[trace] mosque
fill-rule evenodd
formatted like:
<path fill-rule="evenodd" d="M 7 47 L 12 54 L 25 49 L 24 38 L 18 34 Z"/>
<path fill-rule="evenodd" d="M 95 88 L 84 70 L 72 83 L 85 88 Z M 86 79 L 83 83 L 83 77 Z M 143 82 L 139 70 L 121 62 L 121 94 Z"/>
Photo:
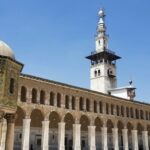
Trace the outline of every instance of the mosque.
<path fill-rule="evenodd" d="M 135 98 L 135 87 L 133 86 L 131 81 L 129 85 L 121 88 L 117 87 L 117 82 L 116 61 L 122 58 L 108 48 L 108 37 L 106 33 L 105 14 L 103 10 L 99 10 L 99 20 L 97 28 L 97 34 L 95 40 L 96 46 L 95 51 L 86 57 L 91 62 L 90 71 L 91 88 L 87 89 L 50 80 L 21 73 L 24 65 L 16 59 L 12 49 L 5 43 L 1 41 L 0 44 L 0 150 L 149 150 L 150 146 L 150 104 L 145 103 L 134 100 Z"/>

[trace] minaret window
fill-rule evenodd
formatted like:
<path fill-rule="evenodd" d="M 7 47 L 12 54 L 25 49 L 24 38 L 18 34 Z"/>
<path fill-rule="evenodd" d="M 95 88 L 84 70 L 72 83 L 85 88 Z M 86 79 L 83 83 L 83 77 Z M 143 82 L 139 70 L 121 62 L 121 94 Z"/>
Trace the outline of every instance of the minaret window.
<path fill-rule="evenodd" d="M 94 73 L 95 77 L 97 77 L 97 73 L 96 69 Z"/>
<path fill-rule="evenodd" d="M 100 70 L 98 70 L 98 76 L 100 76 Z"/>
<path fill-rule="evenodd" d="M 12 77 L 10 80 L 10 84 L 9 91 L 12 95 L 14 92 L 14 85 L 15 81 Z"/>

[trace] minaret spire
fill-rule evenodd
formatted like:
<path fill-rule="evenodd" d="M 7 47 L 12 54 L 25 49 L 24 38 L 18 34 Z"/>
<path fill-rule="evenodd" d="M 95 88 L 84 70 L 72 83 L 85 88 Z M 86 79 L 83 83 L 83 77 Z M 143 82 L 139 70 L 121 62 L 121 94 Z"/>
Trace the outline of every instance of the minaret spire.
<path fill-rule="evenodd" d="M 100 52 L 105 51 L 105 48 L 106 50 L 108 43 L 107 45 L 108 36 L 106 35 L 106 31 L 105 18 L 105 14 L 104 9 L 100 9 L 99 13 L 98 11 L 99 19 L 99 20 L 97 28 L 96 44 L 96 52 Z"/>

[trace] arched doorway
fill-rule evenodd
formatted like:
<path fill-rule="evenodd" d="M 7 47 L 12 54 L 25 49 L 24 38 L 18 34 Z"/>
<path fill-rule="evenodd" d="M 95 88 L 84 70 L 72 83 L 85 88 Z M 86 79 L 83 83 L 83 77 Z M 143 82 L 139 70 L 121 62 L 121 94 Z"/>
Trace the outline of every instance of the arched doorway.
<path fill-rule="evenodd" d="M 113 141 L 112 128 L 114 128 L 114 126 L 111 120 L 109 119 L 107 122 L 107 139 L 108 145 L 108 149 L 113 149 Z"/>
<path fill-rule="evenodd" d="M 72 115 L 68 113 L 68 115 L 67 113 L 64 119 L 65 125 L 65 150 L 72 150 L 73 148 L 73 129 L 74 119 Z"/>
<path fill-rule="evenodd" d="M 31 114 L 31 121 L 30 136 L 30 149 L 31 149 L 41 150 L 42 138 L 41 140 L 42 136 L 41 138 L 42 130 L 42 122 L 44 119 L 44 118 L 40 110 L 36 109 L 34 109 Z"/>
<path fill-rule="evenodd" d="M 88 148 L 88 127 L 90 123 L 88 117 L 84 115 L 83 116 L 82 115 L 80 119 L 81 129 L 81 150 L 87 150 Z"/>
<path fill-rule="evenodd" d="M 56 113 L 58 112 L 51 112 L 49 117 L 50 123 L 50 127 L 49 125 L 50 129 L 49 133 L 50 131 L 49 136 L 49 149 L 56 150 L 58 149 L 58 123 L 60 122 L 60 118 L 58 114 Z"/>
<path fill-rule="evenodd" d="M 96 135 L 96 149 L 99 149 L 97 150 L 102 149 L 102 141 L 103 135 L 101 135 L 101 129 L 103 125 L 103 123 L 98 117 L 95 119 L 96 133 L 95 131 Z"/>
<path fill-rule="evenodd" d="M 22 132 L 23 120 L 25 117 L 24 110 L 23 112 L 22 108 L 18 107 L 16 113 L 17 119 L 16 117 L 15 124 L 15 132 L 14 145 L 14 149 L 22 150 L 21 149 L 22 136 Z"/>

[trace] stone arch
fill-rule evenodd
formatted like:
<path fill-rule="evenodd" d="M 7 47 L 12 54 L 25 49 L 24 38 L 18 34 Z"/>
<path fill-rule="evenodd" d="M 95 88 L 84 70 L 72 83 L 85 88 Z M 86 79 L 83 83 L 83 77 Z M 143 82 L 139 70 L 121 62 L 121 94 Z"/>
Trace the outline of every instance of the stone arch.
<path fill-rule="evenodd" d="M 133 131 L 133 126 L 129 121 L 127 124 L 128 133 L 131 134 L 132 129 Z"/>
<path fill-rule="evenodd" d="M 46 91 L 42 90 L 40 92 L 40 104 L 45 104 L 45 92 Z"/>
<path fill-rule="evenodd" d="M 21 89 L 21 93 L 20 98 L 21 102 L 26 102 L 27 96 L 27 88 L 24 86 L 22 86 Z"/>
<path fill-rule="evenodd" d="M 74 118 L 73 118 L 72 114 L 68 113 L 67 113 L 64 118 L 65 126 L 66 130 L 72 130 L 73 129 L 73 125 L 75 122 Z"/>
<path fill-rule="evenodd" d="M 32 103 L 37 103 L 37 91 L 34 87 L 32 90 Z"/>
<path fill-rule="evenodd" d="M 82 115 L 80 119 L 81 129 L 81 131 L 87 131 L 88 129 L 89 124 L 90 126 L 90 121 L 88 117 L 84 115 Z"/>
<path fill-rule="evenodd" d="M 42 113 L 39 109 L 34 109 L 33 111 L 32 109 L 31 115 L 30 119 L 31 117 L 31 127 L 42 127 L 42 122 L 44 119 L 44 117 Z"/>
<path fill-rule="evenodd" d="M 121 134 L 122 134 L 122 129 L 124 129 L 124 125 L 122 121 L 119 120 L 117 124 L 118 129 L 118 133 Z"/>
<path fill-rule="evenodd" d="M 23 119 L 25 118 L 25 114 L 24 110 L 20 107 L 17 107 L 16 115 L 17 117 L 15 121 L 15 126 L 23 126 Z"/>
<path fill-rule="evenodd" d="M 94 123 L 96 127 L 96 132 L 101 132 L 101 128 L 103 127 L 103 121 L 98 117 L 97 117 L 94 122 Z"/>
<path fill-rule="evenodd" d="M 112 133 L 112 128 L 114 128 L 113 122 L 109 119 L 107 121 L 107 131 L 108 133 Z"/>
<path fill-rule="evenodd" d="M 148 134 L 150 137 L 150 124 L 148 124 L 147 127 Z"/>
<path fill-rule="evenodd" d="M 142 130 L 143 132 L 144 128 L 141 124 L 142 123 L 137 123 L 137 130 L 139 135 L 142 135 Z"/>
<path fill-rule="evenodd" d="M 51 112 L 49 117 L 50 123 L 50 128 L 58 128 L 58 124 L 61 120 L 59 114 L 57 112 L 53 111 L 54 112 Z"/>

